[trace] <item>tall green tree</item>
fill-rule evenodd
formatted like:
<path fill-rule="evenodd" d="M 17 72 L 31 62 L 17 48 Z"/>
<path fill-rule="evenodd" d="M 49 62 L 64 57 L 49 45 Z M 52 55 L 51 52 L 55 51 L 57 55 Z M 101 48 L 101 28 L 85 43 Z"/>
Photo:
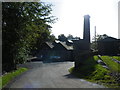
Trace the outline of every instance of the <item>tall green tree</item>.
<path fill-rule="evenodd" d="M 51 14 L 52 9 L 51 6 L 53 5 L 43 3 L 41 2 L 3 2 L 2 5 L 2 32 L 3 46 L 2 44 L 3 51 L 2 62 L 3 68 L 2 66 L 3 71 L 10 71 L 16 69 L 16 64 L 21 63 L 23 63 L 26 59 L 31 50 L 35 47 L 36 44 L 39 40 L 39 43 L 41 43 L 45 41 L 50 35 L 51 31 L 50 33 L 51 25 L 50 27 L 49 23 L 54 23 L 55 19 Z"/>
<path fill-rule="evenodd" d="M 60 34 L 59 36 L 58 34 L 58 40 L 63 41 L 63 42 L 67 40 L 67 38 L 64 34 Z"/>
<path fill-rule="evenodd" d="M 54 34 L 51 34 L 48 39 L 48 41 L 51 41 L 52 42 L 56 40 L 56 38 Z"/>
<path fill-rule="evenodd" d="M 93 40 L 91 44 L 91 48 L 95 50 L 97 50 L 97 42 L 110 36 L 106 35 L 108 34 L 99 35 L 99 34 L 95 37 L 93 37 Z M 95 42 L 95 40 L 96 40 L 96 41 Z"/>
<path fill-rule="evenodd" d="M 69 34 L 67 37 L 67 40 L 72 40 L 74 38 L 73 35 Z"/>

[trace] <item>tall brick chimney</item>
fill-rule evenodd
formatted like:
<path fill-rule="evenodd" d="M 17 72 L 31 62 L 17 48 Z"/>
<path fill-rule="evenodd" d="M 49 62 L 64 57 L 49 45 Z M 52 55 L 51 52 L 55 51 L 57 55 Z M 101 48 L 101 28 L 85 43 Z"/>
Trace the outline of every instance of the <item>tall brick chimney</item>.
<path fill-rule="evenodd" d="M 84 15 L 84 31 L 83 38 L 85 41 L 90 43 L 90 16 L 88 15 Z"/>

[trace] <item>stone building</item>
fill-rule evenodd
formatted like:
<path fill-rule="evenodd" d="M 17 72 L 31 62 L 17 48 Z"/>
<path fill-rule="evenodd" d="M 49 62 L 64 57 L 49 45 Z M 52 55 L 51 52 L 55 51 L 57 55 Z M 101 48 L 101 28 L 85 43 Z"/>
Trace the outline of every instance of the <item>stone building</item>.
<path fill-rule="evenodd" d="M 120 39 L 117 39 L 112 37 L 108 37 L 99 41 L 98 42 L 98 48 L 99 54 L 104 55 L 116 55 L 120 54 Z"/>
<path fill-rule="evenodd" d="M 41 60 L 49 60 L 47 59 L 52 60 L 53 60 L 60 61 L 58 60 L 62 61 L 69 60 L 73 60 L 72 55 L 73 49 L 73 45 L 70 44 L 72 43 L 64 42 L 63 42 L 55 40 L 54 42 L 47 42 L 43 43 L 42 47 L 44 47 L 39 51 L 38 56 Z"/>
<path fill-rule="evenodd" d="M 39 51 L 38 55 L 41 59 L 45 60 L 46 59 L 56 59 L 54 58 L 61 60 L 72 60 L 72 61 L 74 60 L 76 62 L 81 62 L 78 60 L 82 60 L 81 57 L 82 54 L 85 53 L 89 53 L 90 51 L 90 19 L 89 21 L 90 17 L 89 15 L 85 15 L 84 18 L 84 30 L 83 39 L 67 40 L 69 41 L 64 42 L 56 41 L 56 40 L 53 42 L 45 42 L 42 47 L 44 47 Z"/>

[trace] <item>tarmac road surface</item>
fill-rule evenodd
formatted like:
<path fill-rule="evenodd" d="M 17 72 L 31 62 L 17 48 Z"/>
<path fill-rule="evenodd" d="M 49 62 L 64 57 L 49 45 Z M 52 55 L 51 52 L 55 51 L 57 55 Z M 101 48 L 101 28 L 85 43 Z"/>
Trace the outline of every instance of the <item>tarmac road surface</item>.
<path fill-rule="evenodd" d="M 18 77 L 6 86 L 6 88 L 104 88 L 106 87 L 97 84 L 86 81 L 82 79 L 77 78 L 73 76 L 70 73 L 69 75 L 68 69 L 74 65 L 74 63 L 72 62 L 47 62 L 38 61 L 34 62 L 30 62 L 19 66 L 31 68 L 28 71 Z"/>

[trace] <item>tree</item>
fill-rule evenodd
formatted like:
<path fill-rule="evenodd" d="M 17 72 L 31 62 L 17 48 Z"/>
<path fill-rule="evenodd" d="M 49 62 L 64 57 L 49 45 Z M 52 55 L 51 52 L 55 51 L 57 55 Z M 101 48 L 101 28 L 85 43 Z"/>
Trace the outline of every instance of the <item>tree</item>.
<path fill-rule="evenodd" d="M 26 59 L 29 54 L 38 41 L 39 38 L 41 41 L 40 43 L 44 42 L 49 37 L 51 32 L 50 31 L 51 25 L 50 27 L 49 23 L 54 23 L 55 19 L 54 17 L 50 15 L 52 10 L 51 7 L 52 5 L 39 2 L 3 2 L 2 5 L 2 37 L 3 41 L 2 46 L 3 51 L 2 62 L 3 68 L 2 66 L 3 71 L 10 71 L 16 69 L 16 64 L 21 63 L 23 63 Z"/>
<path fill-rule="evenodd" d="M 67 40 L 72 40 L 74 38 L 73 35 L 69 34 L 67 37 Z"/>
<path fill-rule="evenodd" d="M 75 38 L 74 36 L 70 34 L 66 37 L 64 34 L 60 34 L 59 36 L 58 34 L 58 40 L 63 41 L 63 42 L 69 40 L 73 40 L 74 39 L 79 40 L 81 38 L 76 36 Z"/>
<path fill-rule="evenodd" d="M 64 34 L 60 34 L 59 36 L 58 34 L 58 40 L 63 41 L 63 42 L 67 40 L 67 38 Z"/>
<path fill-rule="evenodd" d="M 56 38 L 54 34 L 52 34 L 51 36 L 50 34 L 48 41 L 54 42 L 52 41 L 56 40 Z"/>
<path fill-rule="evenodd" d="M 67 37 L 67 40 L 73 40 L 74 39 L 79 40 L 81 38 L 76 36 L 75 38 L 73 35 L 69 34 Z"/>
<path fill-rule="evenodd" d="M 74 39 L 79 40 L 80 40 L 80 37 L 76 37 L 78 36 L 74 37 Z"/>
<path fill-rule="evenodd" d="M 92 49 L 97 50 L 97 42 L 108 37 L 109 37 L 109 36 L 105 34 L 101 35 L 98 34 L 95 38 L 94 36 L 93 39 L 91 46 Z M 95 40 L 96 40 L 96 41 L 95 42 Z"/>
<path fill-rule="evenodd" d="M 105 34 L 101 35 L 98 34 L 96 37 L 93 37 L 93 41 L 96 41 L 94 40 L 98 41 L 106 38 L 109 37 L 109 36 Z"/>

